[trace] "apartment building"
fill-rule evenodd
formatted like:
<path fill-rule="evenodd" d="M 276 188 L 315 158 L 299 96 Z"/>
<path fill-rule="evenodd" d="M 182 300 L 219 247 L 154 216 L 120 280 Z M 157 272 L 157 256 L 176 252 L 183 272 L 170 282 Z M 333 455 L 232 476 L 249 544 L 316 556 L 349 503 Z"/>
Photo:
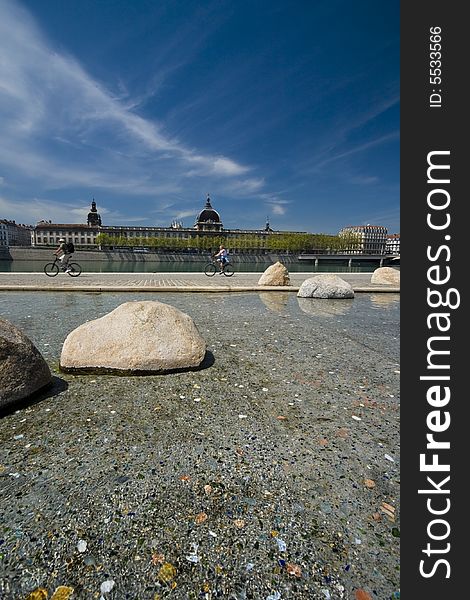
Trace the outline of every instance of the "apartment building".
<path fill-rule="evenodd" d="M 366 224 L 366 225 L 348 226 L 340 230 L 339 235 L 344 236 L 353 234 L 358 243 L 355 249 L 351 250 L 350 253 L 376 255 L 385 254 L 386 252 L 387 228 L 383 226 Z"/>
<path fill-rule="evenodd" d="M 400 234 L 388 234 L 387 236 L 385 250 L 386 254 L 391 254 L 399 256 L 400 254 Z"/>
<path fill-rule="evenodd" d="M 10 247 L 11 246 L 31 246 L 31 233 L 32 227 L 28 225 L 18 224 L 13 220 L 0 219 L 0 246 Z"/>

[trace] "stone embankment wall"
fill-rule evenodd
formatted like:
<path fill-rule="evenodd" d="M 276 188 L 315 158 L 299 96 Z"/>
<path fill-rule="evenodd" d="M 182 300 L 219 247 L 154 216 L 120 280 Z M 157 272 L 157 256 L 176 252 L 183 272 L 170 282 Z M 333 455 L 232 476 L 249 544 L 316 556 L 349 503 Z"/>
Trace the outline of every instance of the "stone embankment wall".
<path fill-rule="evenodd" d="M 209 253 L 196 254 L 188 253 L 160 253 L 154 252 L 142 253 L 138 253 L 130 251 L 86 250 L 77 250 L 75 254 L 78 260 L 87 261 L 98 261 L 102 262 L 113 261 L 140 262 L 198 262 L 208 260 Z M 0 248 L 0 260 L 25 260 L 29 261 L 34 260 L 46 262 L 52 257 L 52 249 L 25 247 L 10 247 L 9 249 L 5 249 Z M 268 263 L 270 264 L 279 261 L 283 263 L 289 263 L 298 262 L 297 255 L 271 254 L 230 254 L 231 261 L 234 263 L 253 262 Z"/>
<path fill-rule="evenodd" d="M 6 246 L 0 246 L 0 260 L 11 260 L 11 256 L 9 250 Z"/>

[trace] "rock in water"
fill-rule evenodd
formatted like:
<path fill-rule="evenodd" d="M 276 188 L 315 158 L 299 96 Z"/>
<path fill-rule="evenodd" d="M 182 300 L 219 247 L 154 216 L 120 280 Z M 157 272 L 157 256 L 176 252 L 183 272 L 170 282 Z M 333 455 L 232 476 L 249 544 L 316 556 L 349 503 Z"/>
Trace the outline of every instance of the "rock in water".
<path fill-rule="evenodd" d="M 372 274 L 371 279 L 371 283 L 398 286 L 400 286 L 400 271 L 394 268 L 388 267 L 380 267 L 375 270 Z"/>
<path fill-rule="evenodd" d="M 63 345 L 60 362 L 61 369 L 65 371 L 84 371 L 159 372 L 198 367 L 205 357 L 206 345 L 191 317 L 171 306 L 155 301 L 136 301 L 124 303 L 103 317 L 83 324 L 69 334 Z"/>
<path fill-rule="evenodd" d="M 35 346 L 23 332 L 7 320 L 0 318 L 0 408 L 9 404 L 27 398 L 52 382 L 51 372 L 45 360 Z"/>
<path fill-rule="evenodd" d="M 308 279 L 303 282 L 297 294 L 298 297 L 305 298 L 340 299 L 354 298 L 354 292 L 351 285 L 336 275 L 322 274 Z"/>
<path fill-rule="evenodd" d="M 290 279 L 289 274 L 287 268 L 283 264 L 278 261 L 274 264 L 268 267 L 261 276 L 258 282 L 258 285 L 273 286 L 286 286 L 290 285 Z"/>

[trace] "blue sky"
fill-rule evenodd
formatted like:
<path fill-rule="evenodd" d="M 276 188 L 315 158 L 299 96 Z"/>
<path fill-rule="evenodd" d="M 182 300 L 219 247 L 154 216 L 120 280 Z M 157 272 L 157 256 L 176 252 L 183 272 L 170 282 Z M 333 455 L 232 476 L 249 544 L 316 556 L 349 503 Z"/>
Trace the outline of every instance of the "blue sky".
<path fill-rule="evenodd" d="M 209 192 L 226 228 L 262 228 L 268 215 L 272 228 L 335 234 L 343 226 L 365 224 L 385 225 L 392 234 L 399 230 L 399 1 L 339 0 L 225 0 L 211 1 L 181 0 L 0 0 L 0 217 L 33 224 L 42 218 L 64 223 L 85 222 L 91 201 L 95 197 L 104 224 L 154 225 L 167 226 L 174 218 L 191 227 Z"/>

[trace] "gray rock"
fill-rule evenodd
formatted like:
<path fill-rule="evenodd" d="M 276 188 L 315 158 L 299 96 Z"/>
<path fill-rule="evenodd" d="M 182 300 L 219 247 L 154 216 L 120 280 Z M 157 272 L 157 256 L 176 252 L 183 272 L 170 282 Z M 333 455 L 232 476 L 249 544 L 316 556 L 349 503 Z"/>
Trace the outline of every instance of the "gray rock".
<path fill-rule="evenodd" d="M 354 292 L 351 285 L 336 275 L 326 274 L 321 274 L 308 279 L 303 282 L 297 294 L 298 297 L 305 298 L 337 299 L 354 298 Z"/>
<path fill-rule="evenodd" d="M 8 321 L 0 318 L 0 407 L 25 399 L 51 383 L 52 379 L 49 367 L 40 353 L 28 337 L 19 329 Z"/>
<path fill-rule="evenodd" d="M 380 267 L 373 272 L 371 278 L 371 283 L 389 285 L 400 286 L 400 271 L 394 268 L 388 267 Z"/>
<path fill-rule="evenodd" d="M 191 317 L 171 306 L 155 301 L 137 301 L 124 303 L 103 317 L 83 324 L 69 334 L 63 345 L 60 361 L 60 368 L 65 371 L 87 371 L 160 372 L 197 367 L 204 360 L 206 345 Z"/>
<path fill-rule="evenodd" d="M 286 267 L 278 261 L 274 264 L 269 266 L 264 272 L 261 276 L 258 282 L 258 285 L 275 286 L 286 286 L 290 285 L 290 279 L 288 271 Z"/>

